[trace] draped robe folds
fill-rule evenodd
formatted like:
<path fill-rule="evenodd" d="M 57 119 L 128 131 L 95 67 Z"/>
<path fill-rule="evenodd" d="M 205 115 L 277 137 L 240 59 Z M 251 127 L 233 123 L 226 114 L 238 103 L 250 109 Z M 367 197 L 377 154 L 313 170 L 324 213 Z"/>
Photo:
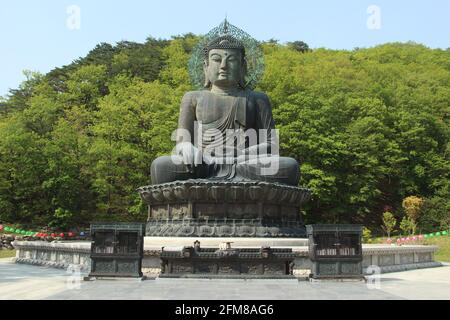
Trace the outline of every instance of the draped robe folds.
<path fill-rule="evenodd" d="M 258 181 L 275 182 L 297 186 L 299 178 L 299 170 L 297 161 L 291 158 L 280 157 L 271 153 L 276 150 L 274 132 L 275 127 L 270 103 L 268 97 L 264 94 L 246 90 L 233 95 L 218 94 L 206 90 L 187 93 L 182 100 L 178 128 L 189 132 L 190 142 L 201 151 L 200 154 L 204 157 L 215 159 L 214 163 L 209 164 L 204 161 L 192 167 L 176 162 L 169 156 L 158 158 L 151 164 L 152 184 L 157 184 L 179 180 L 198 179 L 237 181 Z M 178 135 L 178 144 L 182 138 Z M 224 150 L 223 146 L 232 147 Z M 227 153 L 230 149 L 235 150 L 231 153 Z M 255 129 L 250 133 L 249 129 Z M 236 144 L 241 146 L 236 148 Z M 251 139 L 245 138 L 251 136 Z M 259 153 L 259 157 L 255 156 Z"/>

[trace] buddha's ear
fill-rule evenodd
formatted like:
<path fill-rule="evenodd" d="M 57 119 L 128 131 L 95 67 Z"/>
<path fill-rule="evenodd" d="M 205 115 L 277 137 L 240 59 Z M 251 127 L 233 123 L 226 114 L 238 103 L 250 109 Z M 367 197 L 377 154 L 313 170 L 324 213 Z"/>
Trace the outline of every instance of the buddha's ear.
<path fill-rule="evenodd" d="M 211 81 L 209 79 L 207 70 L 208 66 L 208 63 L 205 59 L 203 66 L 204 76 L 205 80 L 204 84 L 204 88 L 210 88 L 211 86 Z"/>
<path fill-rule="evenodd" d="M 248 59 L 244 58 L 242 63 L 241 74 L 240 83 L 239 83 L 242 89 L 245 89 L 246 79 L 245 79 L 247 75 L 248 69 L 247 60 Z"/>

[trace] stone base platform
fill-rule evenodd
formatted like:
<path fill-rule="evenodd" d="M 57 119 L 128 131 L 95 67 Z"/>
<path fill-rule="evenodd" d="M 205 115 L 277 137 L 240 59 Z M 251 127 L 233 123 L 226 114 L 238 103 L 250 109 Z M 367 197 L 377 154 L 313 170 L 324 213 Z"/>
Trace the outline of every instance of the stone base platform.
<path fill-rule="evenodd" d="M 440 262 L 435 261 L 434 254 L 438 248 L 434 246 L 413 245 L 409 246 L 385 245 L 363 245 L 363 266 L 365 274 L 372 274 L 378 270 L 382 273 L 394 272 L 443 266 Z M 29 242 L 23 242 L 15 241 L 13 244 L 17 251 L 15 262 L 20 263 L 58 268 L 67 268 L 72 265 L 77 266 L 83 271 L 89 272 L 91 265 L 90 254 L 91 242 L 65 242 L 49 243 L 41 241 Z M 266 245 L 276 248 L 291 248 L 295 254 L 294 276 L 305 277 L 310 273 L 311 263 L 308 254 L 307 239 L 263 239 L 259 243 L 258 239 L 210 238 L 201 238 L 201 247 L 215 247 L 222 242 L 233 242 L 232 248 L 259 248 Z M 161 266 L 160 256 L 163 242 L 166 246 L 192 246 L 195 239 L 184 238 L 180 239 L 162 238 L 145 238 L 144 257 L 142 265 L 144 274 L 159 274 Z"/>
<path fill-rule="evenodd" d="M 263 238 L 282 237 L 297 238 L 306 236 L 304 224 L 301 214 L 301 206 L 308 201 L 311 195 L 311 190 L 282 184 L 257 181 L 243 181 L 209 180 L 197 179 L 140 187 L 138 191 L 144 203 L 148 204 L 148 216 L 146 232 L 146 236 L 157 237 L 245 237 Z"/>

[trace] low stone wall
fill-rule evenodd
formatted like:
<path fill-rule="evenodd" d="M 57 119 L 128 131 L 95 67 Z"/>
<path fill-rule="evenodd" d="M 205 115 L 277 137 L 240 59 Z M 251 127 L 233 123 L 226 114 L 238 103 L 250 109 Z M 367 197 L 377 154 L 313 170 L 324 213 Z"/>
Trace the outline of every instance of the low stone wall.
<path fill-rule="evenodd" d="M 375 271 L 374 267 L 378 267 L 381 273 L 397 272 L 402 271 L 417 269 L 436 267 L 442 266 L 442 263 L 434 261 L 434 255 L 438 248 L 435 246 L 423 246 L 419 245 L 409 246 L 385 245 L 363 245 L 363 269 L 365 274 L 371 274 Z M 308 256 L 308 247 L 300 247 L 294 249 L 297 255 L 295 262 L 295 273 L 303 275 L 310 272 L 311 267 L 311 262 Z"/>
<path fill-rule="evenodd" d="M 434 255 L 438 248 L 437 246 L 431 246 L 409 245 L 405 246 L 387 245 L 368 245 L 363 248 L 363 267 L 366 269 L 371 266 L 377 266 L 381 268 L 381 272 L 386 273 L 433 267 L 441 266 L 442 264 L 434 261 Z"/>
<path fill-rule="evenodd" d="M 59 268 L 66 268 L 71 265 L 78 265 L 84 271 L 89 272 L 90 268 L 90 242 L 78 242 L 74 243 L 66 242 L 50 243 L 39 241 L 32 242 L 16 241 L 13 244 L 17 251 L 15 259 L 16 263 L 21 263 Z M 434 260 L 434 254 L 438 248 L 435 246 L 426 246 L 364 245 L 363 248 L 363 266 L 365 274 L 371 274 L 374 272 L 369 267 L 374 266 L 379 267 L 380 273 L 385 273 L 442 266 L 442 264 Z M 152 247 L 146 246 L 142 266 L 143 272 L 147 274 L 158 274 L 160 269 L 161 260 L 160 259 L 161 247 Z M 311 267 L 311 262 L 308 256 L 308 247 L 304 246 L 292 247 L 296 256 L 295 261 L 294 274 L 300 276 L 307 276 Z"/>
<path fill-rule="evenodd" d="M 91 263 L 90 254 L 91 246 L 90 242 L 79 242 L 73 243 L 67 242 L 56 242 L 50 243 L 42 241 L 14 241 L 13 245 L 16 249 L 15 263 L 19 263 L 67 269 L 71 265 L 75 265 L 80 267 L 81 271 L 89 271 L 91 267 Z"/>

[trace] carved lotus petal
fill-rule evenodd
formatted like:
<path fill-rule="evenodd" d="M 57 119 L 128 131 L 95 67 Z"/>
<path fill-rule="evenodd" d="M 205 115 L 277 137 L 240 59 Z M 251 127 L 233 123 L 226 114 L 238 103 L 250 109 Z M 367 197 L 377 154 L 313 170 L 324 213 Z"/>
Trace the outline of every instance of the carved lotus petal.
<path fill-rule="evenodd" d="M 175 196 L 174 191 L 172 187 L 168 187 L 163 189 L 163 194 L 166 200 L 171 201 L 175 200 Z"/>
<path fill-rule="evenodd" d="M 209 195 L 213 200 L 218 201 L 222 201 L 225 199 L 226 189 L 225 187 L 219 186 L 213 186 L 209 188 Z"/>
<path fill-rule="evenodd" d="M 243 199 L 244 195 L 244 188 L 239 186 L 231 186 L 228 191 L 228 199 L 231 201 L 239 201 Z"/>
<path fill-rule="evenodd" d="M 229 237 L 234 236 L 235 232 L 235 227 L 233 227 L 225 225 L 226 226 L 222 226 L 218 227 L 218 232 L 219 236 L 225 237 Z"/>
<path fill-rule="evenodd" d="M 263 188 L 259 186 L 252 186 L 248 188 L 248 196 L 250 200 L 255 201 L 260 201 L 263 196 Z"/>
<path fill-rule="evenodd" d="M 288 201 L 290 199 L 291 195 L 291 190 L 287 188 L 284 188 L 279 191 L 281 191 L 280 193 L 279 202 L 283 203 Z"/>
<path fill-rule="evenodd" d="M 189 194 L 191 199 L 194 200 L 203 200 L 207 196 L 206 192 L 207 192 L 206 186 L 192 186 L 189 190 Z"/>
<path fill-rule="evenodd" d="M 164 200 L 164 195 L 161 189 L 153 189 L 151 192 L 152 197 L 158 202 L 163 202 Z"/>
<path fill-rule="evenodd" d="M 174 187 L 174 193 L 177 199 L 180 200 L 188 200 L 188 190 L 187 186 L 178 186 Z"/>
<path fill-rule="evenodd" d="M 213 226 L 199 226 L 198 228 L 198 232 L 200 236 L 213 236 L 215 232 L 215 227 Z"/>
<path fill-rule="evenodd" d="M 270 203 L 270 201 L 274 201 L 278 199 L 279 198 L 281 189 L 275 188 L 268 188 L 267 193 L 267 199 Z"/>
<path fill-rule="evenodd" d="M 142 199 L 145 203 L 149 204 L 153 202 L 153 199 L 150 192 L 146 191 L 142 191 L 144 190 L 140 191 L 140 195 Z"/>
<path fill-rule="evenodd" d="M 297 191 L 299 190 L 292 190 L 291 195 L 290 193 L 290 198 L 288 199 L 288 203 L 294 205 L 299 204 L 301 198 L 301 194 Z"/>

